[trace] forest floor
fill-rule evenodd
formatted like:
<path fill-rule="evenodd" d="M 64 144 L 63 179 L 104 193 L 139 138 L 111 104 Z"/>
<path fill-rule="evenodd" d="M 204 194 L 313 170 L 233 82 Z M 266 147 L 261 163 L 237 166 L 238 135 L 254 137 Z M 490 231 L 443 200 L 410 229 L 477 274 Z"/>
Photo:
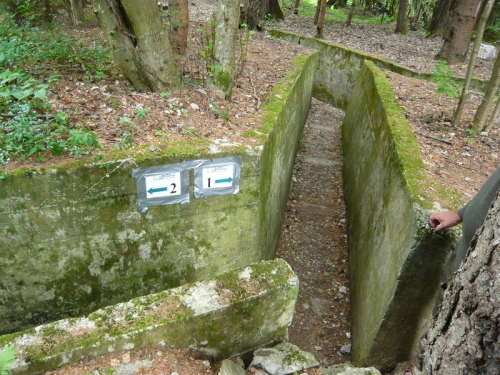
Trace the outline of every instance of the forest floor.
<path fill-rule="evenodd" d="M 197 52 L 202 36 L 196 29 L 202 28 L 216 6 L 208 0 L 192 0 L 190 4 L 191 36 L 195 41 L 185 59 L 179 61 L 184 76 L 190 80 L 183 90 L 165 95 L 133 92 L 128 82 L 121 76 L 109 81 L 83 81 L 84 72 L 60 72 L 63 76 L 51 90 L 53 109 L 71 113 L 71 122 L 83 122 L 96 133 L 104 147 L 111 148 L 122 141 L 128 126 L 120 121 L 124 116 L 135 120 L 133 144 L 149 143 L 153 145 L 178 140 L 222 140 L 232 143 L 248 144 L 253 141 L 243 136 L 246 131 L 259 128 L 258 111 L 273 86 L 286 72 L 295 56 L 309 52 L 302 47 L 275 40 L 265 33 L 256 33 L 249 43 L 250 57 L 241 77 L 236 82 L 232 102 L 226 102 L 198 82 L 203 81 L 204 69 Z M 294 169 L 293 186 L 287 208 L 279 254 L 289 262 L 301 281 L 301 286 L 296 315 L 290 331 L 291 342 L 315 354 L 322 364 L 329 365 L 349 360 L 349 356 L 338 352 L 350 340 L 348 271 L 345 226 L 345 210 L 343 206 L 340 149 L 342 112 L 318 101 L 313 101 L 303 144 Z M 473 136 L 467 132 L 482 96 L 473 92 L 467 101 L 460 127 L 452 128 L 451 119 L 458 100 L 436 94 L 436 84 L 385 72 L 413 129 L 425 164 L 426 172 L 430 178 L 453 188 L 460 194 L 460 204 L 466 204 L 498 166 L 499 146 L 498 131 L 495 127 L 489 135 Z M 326 23 L 324 40 L 391 61 L 421 72 L 432 72 L 436 64 L 434 57 L 441 45 L 441 39 L 426 39 L 421 32 L 413 31 L 407 35 L 393 34 L 395 24 L 354 24 L 350 27 L 334 23 Z M 217 374 L 218 364 L 208 364 L 187 350 L 166 348 L 158 349 L 147 348 L 89 359 L 47 374 L 93 374 L 98 370 L 148 359 L 156 364 L 137 371 L 150 374 Z M 310 19 L 288 14 L 285 21 L 266 25 L 312 37 L 316 30 Z M 90 42 L 100 34 L 96 22 L 77 28 L 66 27 L 68 32 Z M 43 167 L 70 159 L 47 157 L 39 164 L 29 159 L 2 167 L 5 172 L 28 166 Z M 306 185 L 314 168 L 320 172 L 327 196 L 320 196 L 318 191 L 306 191 Z M 488 78 L 492 69 L 492 61 L 478 60 L 476 77 Z M 451 68 L 459 76 L 464 76 L 468 66 L 464 63 Z M 302 372 L 316 375 L 316 369 Z M 137 112 L 147 113 L 141 120 Z M 324 214 L 324 222 L 317 219 Z"/>

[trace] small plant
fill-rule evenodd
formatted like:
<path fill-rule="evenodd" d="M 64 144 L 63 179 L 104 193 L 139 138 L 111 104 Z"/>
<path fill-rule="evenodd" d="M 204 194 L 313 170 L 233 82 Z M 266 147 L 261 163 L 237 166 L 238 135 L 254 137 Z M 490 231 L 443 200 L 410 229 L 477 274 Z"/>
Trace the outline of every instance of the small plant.
<path fill-rule="evenodd" d="M 461 86 L 454 79 L 456 76 L 449 68 L 446 64 L 446 60 L 437 60 L 438 64 L 434 68 L 431 81 L 437 83 L 438 87 L 436 91 L 437 95 L 443 93 L 450 98 L 455 98 L 460 96 Z"/>
<path fill-rule="evenodd" d="M 9 345 L 4 347 L 4 349 L 0 351 L 0 375 L 8 375 L 7 369 L 8 370 L 11 368 L 15 361 L 17 356 L 17 352 L 14 346 L 15 345 Z"/>
<path fill-rule="evenodd" d="M 164 138 L 168 139 L 168 134 L 160 130 L 159 130 L 155 132 L 155 136 Z"/>
<path fill-rule="evenodd" d="M 139 107 L 141 108 L 137 108 L 135 112 L 137 116 L 138 116 L 140 120 L 142 120 L 146 117 L 147 113 L 151 110 L 149 108 L 145 108 Z"/>
<path fill-rule="evenodd" d="M 226 122 L 230 122 L 229 110 L 229 106 L 225 106 L 222 110 L 219 106 L 214 100 L 210 100 L 209 103 L 209 111 L 214 114 L 216 118 L 224 118 Z"/>
<path fill-rule="evenodd" d="M 118 149 L 126 149 L 131 147 L 133 142 L 134 136 L 134 130 L 135 124 L 132 120 L 131 118 L 126 117 L 122 117 L 120 120 L 120 124 L 128 125 L 128 129 L 126 131 L 122 131 L 122 140 L 114 146 Z"/>
<path fill-rule="evenodd" d="M 188 113 L 187 109 L 181 109 L 181 116 L 185 118 L 188 118 Z"/>
<path fill-rule="evenodd" d="M 468 128 L 467 130 L 466 128 L 466 132 L 471 135 L 475 134 L 474 133 L 474 130 L 472 128 Z"/>
<path fill-rule="evenodd" d="M 200 54 L 205 64 L 206 76 L 211 77 L 215 76 L 216 74 L 220 72 L 220 65 L 215 63 L 215 40 L 216 36 L 215 29 L 218 23 L 215 20 L 215 16 L 212 16 L 209 21 L 209 22 L 205 24 L 203 30 L 198 29 L 199 32 L 203 32 L 204 36 L 203 42 L 201 47 Z"/>
<path fill-rule="evenodd" d="M 471 144 L 475 144 L 476 143 L 475 140 L 471 139 L 467 137 L 466 136 L 465 141 Z"/>

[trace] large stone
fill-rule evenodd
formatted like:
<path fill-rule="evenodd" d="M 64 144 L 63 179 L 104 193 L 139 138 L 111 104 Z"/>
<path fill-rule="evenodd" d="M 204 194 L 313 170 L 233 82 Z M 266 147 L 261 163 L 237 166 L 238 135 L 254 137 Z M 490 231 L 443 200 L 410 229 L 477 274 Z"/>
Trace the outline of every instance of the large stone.
<path fill-rule="evenodd" d="M 496 58 L 497 50 L 495 46 L 484 44 L 482 43 L 479 50 L 478 54 L 478 58 L 486 60 L 493 60 Z"/>
<path fill-rule="evenodd" d="M 230 360 L 223 360 L 221 366 L 220 370 L 218 374 L 219 375 L 246 375 L 246 371 L 241 367 L 237 365 L 237 364 Z"/>
<path fill-rule="evenodd" d="M 358 368 L 354 367 L 349 364 L 341 364 L 319 369 L 322 375 L 382 375 L 377 369 L 373 367 L 365 368 Z"/>

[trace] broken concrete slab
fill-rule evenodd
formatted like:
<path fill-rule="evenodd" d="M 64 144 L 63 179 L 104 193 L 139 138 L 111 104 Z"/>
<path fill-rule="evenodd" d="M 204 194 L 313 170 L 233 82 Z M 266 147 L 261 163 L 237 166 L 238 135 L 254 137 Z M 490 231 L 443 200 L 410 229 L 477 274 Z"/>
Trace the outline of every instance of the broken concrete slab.
<path fill-rule="evenodd" d="M 161 347 L 167 345 L 179 347 L 188 347 L 205 352 L 217 358 L 226 358 L 275 342 L 287 339 L 288 329 L 292 319 L 298 290 L 298 279 L 286 262 L 278 260 L 262 262 L 225 273 L 213 279 L 186 285 L 181 287 L 138 298 L 101 309 L 85 317 L 65 319 L 14 334 L 0 336 L 0 349 L 13 343 L 19 356 L 12 369 L 13 374 L 31 374 L 52 369 L 88 356 L 95 356 L 116 351 L 124 351 L 140 347 Z"/>

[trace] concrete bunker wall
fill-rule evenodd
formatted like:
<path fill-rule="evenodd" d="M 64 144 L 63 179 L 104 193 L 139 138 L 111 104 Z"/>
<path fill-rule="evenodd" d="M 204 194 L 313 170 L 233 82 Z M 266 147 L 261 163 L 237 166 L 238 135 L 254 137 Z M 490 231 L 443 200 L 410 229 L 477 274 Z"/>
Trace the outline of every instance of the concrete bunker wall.
<path fill-rule="evenodd" d="M 292 71 L 278 84 L 264 105 L 265 124 L 260 135 L 255 134 L 257 147 L 226 144 L 190 143 L 165 144 L 150 152 L 148 145 L 129 160 L 117 160 L 111 163 L 110 170 L 118 167 L 108 178 L 104 177 L 107 171 L 94 164 L 78 164 L 45 170 L 19 171 L 0 182 L 0 334 L 18 331 L 32 326 L 67 317 L 84 315 L 102 307 L 218 275 L 229 270 L 272 258 L 278 241 L 295 157 L 309 108 L 317 53 L 297 58 Z M 133 168 L 170 164 L 191 159 L 216 158 L 226 156 L 239 156 L 243 159 L 239 194 L 194 199 L 192 192 L 192 171 L 190 178 L 190 203 L 151 207 L 145 214 L 138 213 L 135 180 L 130 176 Z"/>
<path fill-rule="evenodd" d="M 428 225 L 428 217 L 434 201 L 451 202 L 456 193 L 427 180 L 422 159 L 412 130 L 395 98 L 389 83 L 378 68 L 390 70 L 403 75 L 423 79 L 430 79 L 430 74 L 417 73 L 399 65 L 319 40 L 281 31 L 271 30 L 273 36 L 318 50 L 318 66 L 315 76 L 313 96 L 347 111 L 342 126 L 344 168 L 343 172 L 344 194 L 348 215 L 348 233 L 349 249 L 353 359 L 357 365 L 371 365 L 389 370 L 396 362 L 409 359 L 416 348 L 420 335 L 425 331 L 450 249 L 456 241 L 456 235 L 452 232 L 437 235 Z M 482 89 L 483 81 L 475 80 L 475 89 Z"/>

